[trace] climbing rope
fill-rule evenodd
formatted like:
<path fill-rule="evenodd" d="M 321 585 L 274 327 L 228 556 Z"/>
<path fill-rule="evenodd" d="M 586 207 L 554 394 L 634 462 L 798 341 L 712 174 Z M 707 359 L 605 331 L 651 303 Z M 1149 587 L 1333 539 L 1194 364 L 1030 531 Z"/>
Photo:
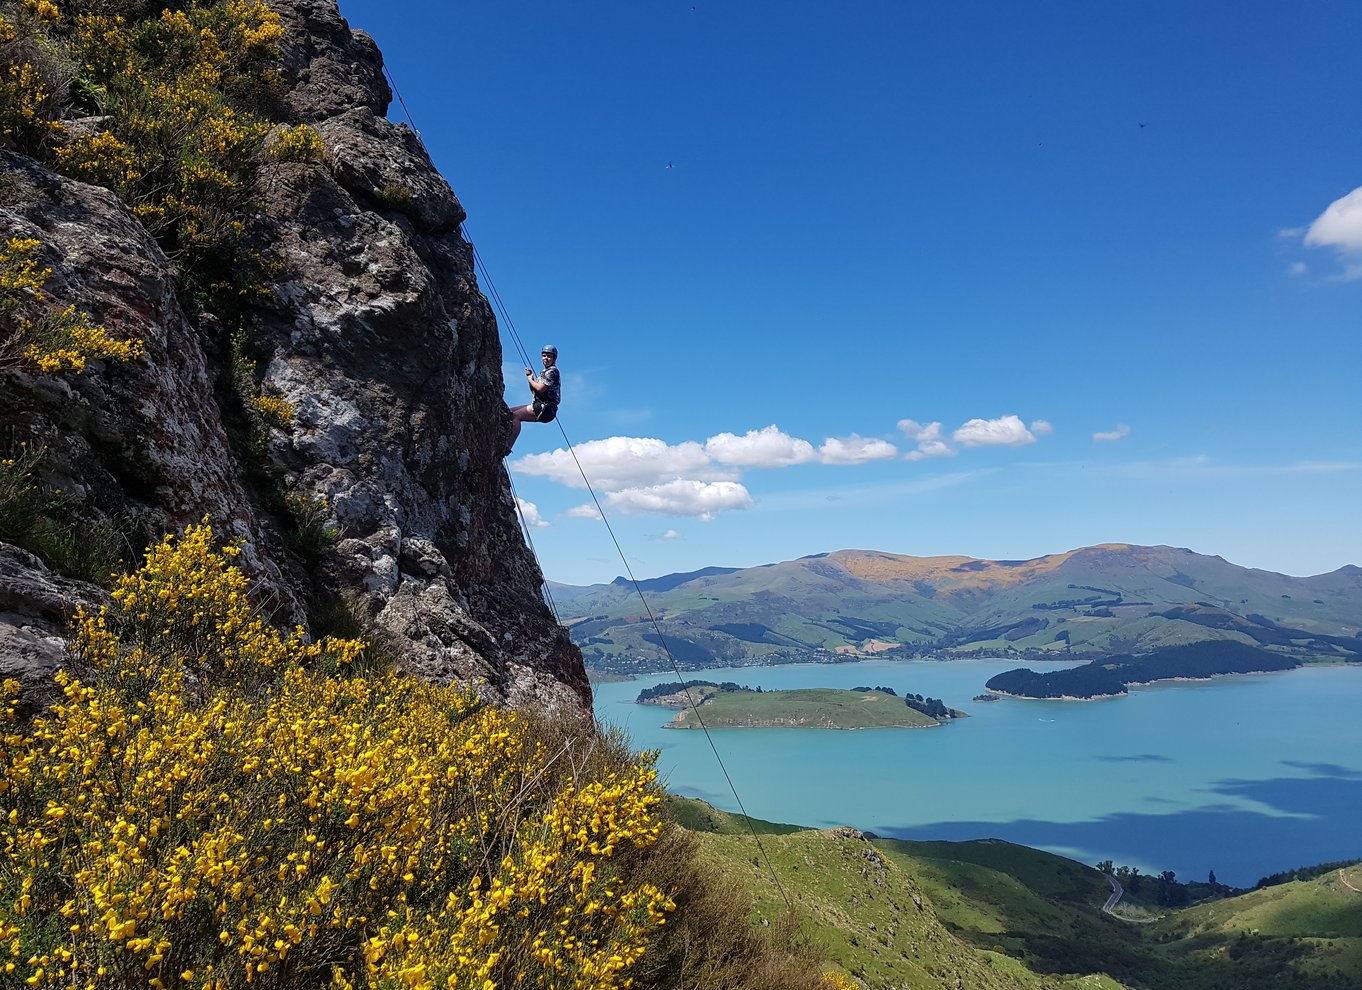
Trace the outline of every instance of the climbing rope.
<path fill-rule="evenodd" d="M 631 583 L 642 604 L 655 633 L 680 684 L 691 710 L 700 726 L 739 809 L 774 881 L 776 887 L 789 910 L 793 911 L 793 906 L 748 813 L 699 709 L 699 705 L 677 663 L 657 620 L 629 563 L 616 534 L 578 457 L 559 416 L 555 418 L 566 448 L 570 454 L 615 547 Z M 473 245 L 465 224 L 461 229 L 472 250 L 476 267 L 522 360 L 529 366 L 529 355 L 477 249 Z"/>
<path fill-rule="evenodd" d="M 565 444 L 619 555 L 627 575 L 637 594 L 698 724 L 701 728 L 735 801 L 778 891 L 788 910 L 793 913 L 794 907 L 747 811 L 710 731 L 701 714 L 699 704 L 685 679 L 613 529 L 567 434 L 560 416 L 555 419 Z M 530 357 L 488 270 L 470 236 L 465 222 L 459 228 L 460 234 L 471 251 L 475 267 L 508 334 L 525 366 L 532 366 Z M 420 134 L 390 71 L 385 65 L 384 71 L 413 133 Z M 538 560 L 518 496 L 511 480 L 512 493 L 529 548 Z M 561 624 L 561 619 L 544 582 L 543 589 L 556 620 Z"/>
<path fill-rule="evenodd" d="M 510 486 L 516 510 L 526 542 L 537 563 L 539 559 L 522 506 L 522 501 L 518 496 L 513 479 L 507 469 L 505 473 Z M 541 585 L 541 590 L 545 603 L 552 613 L 557 623 L 562 626 L 562 619 L 550 590 L 546 578 Z"/>
<path fill-rule="evenodd" d="M 416 126 L 392 75 L 389 69 L 384 64 L 383 69 L 385 75 L 388 80 L 394 94 L 397 98 L 410 127 L 414 134 L 420 139 L 420 131 Z"/>

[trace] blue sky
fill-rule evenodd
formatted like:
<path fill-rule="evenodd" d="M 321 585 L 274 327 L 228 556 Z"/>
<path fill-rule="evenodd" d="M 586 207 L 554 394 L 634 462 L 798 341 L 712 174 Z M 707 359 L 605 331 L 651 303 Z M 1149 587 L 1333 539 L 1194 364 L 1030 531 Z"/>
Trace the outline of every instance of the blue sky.
<path fill-rule="evenodd" d="M 428 149 L 469 213 L 468 229 L 528 350 L 556 343 L 565 380 L 561 421 L 639 578 L 712 565 L 747 566 L 847 547 L 1022 559 L 1100 542 L 1169 543 L 1255 567 L 1307 575 L 1362 561 L 1362 61 L 1362 6 L 1350 0 L 1163 2 L 754 3 L 655 0 L 450 4 L 341 0 L 351 25 L 373 34 Z M 624 570 L 554 426 L 527 425 L 509 464 L 546 576 L 574 584 L 608 580 Z M 503 327 L 509 402 L 528 401 L 519 361 Z"/>

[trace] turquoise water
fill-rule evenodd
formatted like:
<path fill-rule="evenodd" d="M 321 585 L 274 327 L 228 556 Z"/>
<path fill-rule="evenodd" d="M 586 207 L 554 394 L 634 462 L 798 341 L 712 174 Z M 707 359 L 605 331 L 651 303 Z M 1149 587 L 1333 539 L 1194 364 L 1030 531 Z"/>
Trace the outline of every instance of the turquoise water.
<path fill-rule="evenodd" d="M 1325 666 L 1282 673 L 1135 688 L 1128 697 L 1093 702 L 1023 701 L 973 702 L 989 677 L 1017 663 L 991 661 L 889 661 L 712 670 L 686 676 L 771 688 L 883 686 L 938 698 L 972 716 L 937 728 L 840 731 L 805 729 L 721 729 L 710 732 L 749 815 L 815 827 L 846 824 L 896 838 L 957 840 L 996 837 L 1056 852 L 1090 864 L 1107 858 L 1151 873 L 1171 869 L 1182 879 L 1204 879 L 1212 868 L 1223 883 L 1251 885 L 1264 875 L 1302 865 L 1362 856 L 1362 667 Z M 734 812 L 738 808 L 703 732 L 661 729 L 670 711 L 632 704 L 639 690 L 675 674 L 595 686 L 597 719 L 624 728 L 638 749 L 660 749 L 659 769 L 668 788 Z M 1061 663 L 1030 666 L 1055 670 Z"/>

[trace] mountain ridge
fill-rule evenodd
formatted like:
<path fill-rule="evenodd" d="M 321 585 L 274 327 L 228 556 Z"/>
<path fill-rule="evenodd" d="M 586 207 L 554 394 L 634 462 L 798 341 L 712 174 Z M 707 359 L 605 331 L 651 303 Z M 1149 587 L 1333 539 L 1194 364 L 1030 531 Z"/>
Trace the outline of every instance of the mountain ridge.
<path fill-rule="evenodd" d="M 1362 568 L 1350 564 L 1320 575 L 1295 577 L 1172 546 L 1104 543 L 1024 560 L 993 560 L 957 555 L 922 557 L 871 550 L 841 550 L 746 568 L 705 568 L 640 581 L 663 634 L 684 665 L 704 666 L 883 656 L 1012 654 L 1092 659 L 1208 640 L 1229 640 L 1285 652 L 1301 659 L 1350 659 L 1362 649 Z M 618 579 L 607 585 L 553 585 L 553 593 L 575 640 L 593 667 L 621 672 L 645 668 L 660 655 L 656 636 L 631 584 Z"/>
<path fill-rule="evenodd" d="M 1269 569 L 1234 564 L 1221 555 L 1199 553 L 1188 548 L 1165 544 L 1146 545 L 1115 542 L 1108 542 L 1077 547 L 1071 550 L 1022 559 L 980 558 L 963 555 L 936 555 L 920 556 L 889 551 L 848 548 L 802 555 L 785 560 L 742 566 L 712 565 L 688 571 L 671 572 L 637 580 L 645 590 L 661 581 L 672 586 L 684 582 L 673 579 L 692 578 L 819 560 L 836 559 L 844 555 L 857 555 L 914 561 L 952 561 L 960 564 L 981 563 L 1009 567 L 1057 558 L 1068 558 L 1087 550 L 1164 550 L 1193 554 L 1206 559 L 1219 561 L 1243 570 L 1264 573 L 1295 580 L 1309 580 L 1337 575 L 1362 576 L 1362 565 L 1344 564 L 1331 570 L 1309 575 L 1293 575 Z M 618 586 L 632 588 L 633 580 L 625 575 L 619 575 L 608 581 L 581 585 L 551 580 L 547 582 L 554 589 L 579 589 Z"/>

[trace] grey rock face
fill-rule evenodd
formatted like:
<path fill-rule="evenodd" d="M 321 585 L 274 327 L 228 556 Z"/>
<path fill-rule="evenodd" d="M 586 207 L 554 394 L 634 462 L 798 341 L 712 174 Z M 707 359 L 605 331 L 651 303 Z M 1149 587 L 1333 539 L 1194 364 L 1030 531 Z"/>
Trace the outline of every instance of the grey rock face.
<path fill-rule="evenodd" d="M 246 561 L 258 575 L 274 606 L 283 605 L 285 617 L 301 617 L 297 575 L 284 574 L 291 565 L 279 555 L 275 529 L 259 516 L 244 482 L 244 470 L 232 452 L 214 396 L 214 375 L 201 342 L 201 328 L 191 324 L 176 295 L 173 266 L 144 227 L 110 191 L 61 177 L 24 157 L 0 151 L 0 172 L 14 196 L 0 211 L 0 236 L 40 240 L 41 263 L 53 271 L 45 290 L 58 306 L 75 305 L 117 336 L 137 336 L 145 342 L 145 356 L 127 364 L 93 362 L 82 375 L 31 375 L 15 370 L 0 375 L 0 442 L 25 441 L 42 452 L 41 470 L 49 482 L 118 522 L 131 538 L 141 543 L 209 514 L 226 533 L 244 535 L 252 542 Z"/>
<path fill-rule="evenodd" d="M 295 122 L 320 120 L 361 105 L 380 115 L 385 114 L 391 98 L 391 91 L 384 77 L 381 54 L 372 38 L 363 31 L 352 31 L 332 0 L 271 0 L 270 7 L 279 13 L 288 33 L 280 46 L 284 72 L 290 84 L 284 103 Z"/>
<path fill-rule="evenodd" d="M 323 122 L 317 126 L 333 159 L 332 171 L 337 182 L 361 203 L 372 208 L 405 215 L 417 232 L 424 234 L 444 234 L 456 231 L 466 215 L 444 178 L 436 172 L 422 144 L 409 128 L 374 115 L 367 107 L 360 107 Z"/>
<path fill-rule="evenodd" d="M 68 623 L 80 606 L 92 612 L 109 602 L 108 596 L 97 588 L 52 574 L 35 555 L 8 544 L 0 543 L 0 681 L 12 679 L 22 684 L 19 711 L 32 714 L 59 699 L 61 691 L 53 681 L 53 674 L 64 665 L 69 665 L 65 635 Z"/>
<path fill-rule="evenodd" d="M 251 335 L 262 352 L 265 386 L 296 405 L 294 423 L 272 435 L 267 457 L 291 494 L 324 497 L 339 535 L 309 572 L 280 542 L 279 523 L 265 508 L 228 436 L 213 392 L 223 358 L 220 333 L 208 317 L 192 326 L 175 294 L 173 267 L 135 218 L 107 191 L 62 178 L 17 155 L 0 155 L 0 172 L 17 178 L 15 202 L 0 211 L 0 235 L 37 237 L 56 276 L 48 288 L 115 331 L 145 338 L 148 354 L 137 363 L 89 368 L 83 376 L 41 377 L 12 372 L 0 380 L 0 428 L 48 445 L 44 469 L 75 486 L 68 489 L 155 536 L 207 514 L 252 543 L 248 565 L 280 617 L 300 617 L 314 599 L 342 599 L 374 625 L 406 670 L 435 682 L 468 684 L 495 701 L 589 716 L 590 692 L 579 653 L 540 599 L 542 575 L 518 528 L 501 456 L 508 438 L 497 324 L 474 279 L 471 250 L 458 231 L 464 210 L 411 131 L 382 119 L 389 98 L 378 52 L 366 35 L 351 31 L 332 0 L 276 0 L 290 32 L 284 46 L 288 113 L 318 129 L 328 149 L 326 163 L 278 163 L 265 168 L 253 236 L 285 263 L 275 308 L 256 317 Z M 30 599 L 20 595 L 0 621 L 0 660 L 30 647 L 14 638 L 38 618 Z M 0 576 L 15 565 L 0 555 Z M 35 579 L 16 571 L 19 586 Z"/>

